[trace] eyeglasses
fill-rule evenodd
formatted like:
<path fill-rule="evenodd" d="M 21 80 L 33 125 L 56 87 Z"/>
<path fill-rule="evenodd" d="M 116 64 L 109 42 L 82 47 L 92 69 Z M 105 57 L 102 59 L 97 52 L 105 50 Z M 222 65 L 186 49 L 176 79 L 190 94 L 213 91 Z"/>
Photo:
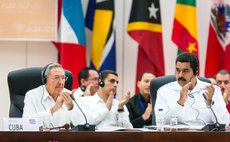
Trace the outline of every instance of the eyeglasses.
<path fill-rule="evenodd" d="M 99 81 L 99 78 L 95 78 L 97 77 L 93 78 L 88 78 L 87 81 L 89 80 L 90 81 Z"/>
<path fill-rule="evenodd" d="M 58 76 L 54 76 L 52 79 L 55 81 L 59 81 L 60 79 L 65 82 L 66 80 L 67 82 L 68 78 L 67 76 L 61 76 L 63 77 Z"/>
<path fill-rule="evenodd" d="M 221 81 L 223 80 L 217 80 L 217 84 L 220 85 L 223 83 L 226 85 L 230 83 L 228 82 L 230 81 L 226 80 Z"/>

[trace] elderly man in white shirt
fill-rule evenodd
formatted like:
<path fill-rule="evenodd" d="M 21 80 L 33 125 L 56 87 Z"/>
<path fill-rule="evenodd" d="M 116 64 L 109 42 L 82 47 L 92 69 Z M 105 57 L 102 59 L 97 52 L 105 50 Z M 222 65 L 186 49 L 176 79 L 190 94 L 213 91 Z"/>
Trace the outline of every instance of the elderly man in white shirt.
<path fill-rule="evenodd" d="M 60 64 L 55 63 L 51 63 L 44 67 L 43 71 L 42 72 L 42 78 L 44 85 L 42 85 L 36 88 L 31 90 L 26 93 L 24 102 L 25 104 L 23 111 L 23 118 L 30 118 L 28 117 L 37 118 L 40 122 L 41 124 L 48 121 L 49 122 L 51 126 L 49 127 L 57 127 L 65 125 L 66 123 L 70 124 L 71 120 L 71 112 L 74 106 L 73 102 L 70 96 L 72 92 L 64 88 L 65 82 L 68 79 L 66 78 L 64 70 Z"/>
<path fill-rule="evenodd" d="M 106 70 L 102 72 L 101 72 L 100 76 L 99 89 L 95 95 L 93 96 L 82 97 L 75 100 L 79 103 L 79 105 L 84 113 L 85 113 L 87 120 L 90 124 L 92 124 L 96 125 L 97 129 L 100 130 L 115 127 L 132 128 L 132 125 L 129 120 L 129 114 L 127 109 L 125 105 L 128 101 L 130 97 L 130 94 L 127 95 L 125 99 L 119 102 L 118 101 L 114 99 L 114 94 L 115 95 L 118 83 L 118 76 L 116 72 L 110 70 Z M 73 109 L 77 112 L 76 113 L 72 113 L 74 114 L 76 119 L 72 121 L 74 125 L 83 124 L 85 123 L 85 120 L 82 114 L 79 110 L 80 109 Z"/>
<path fill-rule="evenodd" d="M 159 119 L 157 112 L 159 109 L 163 109 L 164 115 L 165 124 L 170 124 L 170 118 L 173 116 L 177 116 L 179 123 L 187 125 L 195 125 L 204 126 L 207 124 L 216 122 L 215 116 L 213 114 L 209 106 L 211 106 L 215 113 L 219 122 L 228 125 L 229 123 L 229 115 L 219 87 L 213 85 L 199 80 L 197 77 L 199 64 L 198 58 L 194 54 L 185 52 L 179 55 L 176 60 L 176 79 L 177 81 L 169 83 L 158 89 L 157 96 L 155 107 L 156 121 Z M 207 99 L 206 101 L 203 95 L 205 95 Z"/>

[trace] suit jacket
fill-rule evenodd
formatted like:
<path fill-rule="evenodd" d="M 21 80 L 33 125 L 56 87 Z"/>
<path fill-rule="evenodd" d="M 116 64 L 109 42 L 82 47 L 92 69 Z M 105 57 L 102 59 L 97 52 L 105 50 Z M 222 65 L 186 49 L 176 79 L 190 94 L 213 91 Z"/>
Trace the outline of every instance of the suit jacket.
<path fill-rule="evenodd" d="M 134 95 L 129 101 L 126 105 L 128 109 L 129 113 L 129 117 L 132 124 L 134 128 L 142 128 L 144 126 L 151 125 L 152 123 L 152 116 L 148 119 L 147 120 L 143 120 L 142 115 L 144 113 L 147 106 L 150 101 L 149 99 L 147 103 L 139 92 L 138 94 Z"/>

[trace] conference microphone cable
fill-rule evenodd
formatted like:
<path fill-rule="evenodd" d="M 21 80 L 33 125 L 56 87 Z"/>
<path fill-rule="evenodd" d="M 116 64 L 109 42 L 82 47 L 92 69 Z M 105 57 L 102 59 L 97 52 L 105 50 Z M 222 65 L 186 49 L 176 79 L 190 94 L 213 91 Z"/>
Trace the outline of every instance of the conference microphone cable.
<path fill-rule="evenodd" d="M 73 100 L 79 109 L 80 111 L 83 115 L 85 120 L 85 124 L 83 125 L 78 125 L 72 128 L 72 130 L 83 131 L 95 131 L 95 127 L 97 126 L 93 125 L 90 125 L 87 120 L 86 116 L 77 102 L 72 94 L 70 94 L 71 99 Z"/>

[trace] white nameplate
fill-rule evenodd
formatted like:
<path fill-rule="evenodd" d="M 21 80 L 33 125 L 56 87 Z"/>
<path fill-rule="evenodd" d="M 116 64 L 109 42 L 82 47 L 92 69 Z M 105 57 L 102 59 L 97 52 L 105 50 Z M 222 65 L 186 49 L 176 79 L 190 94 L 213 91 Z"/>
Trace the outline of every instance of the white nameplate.
<path fill-rule="evenodd" d="M 27 119 L 23 118 L 3 118 L 3 130 L 6 131 L 39 131 L 39 128 L 37 119 L 31 118 Z"/>

